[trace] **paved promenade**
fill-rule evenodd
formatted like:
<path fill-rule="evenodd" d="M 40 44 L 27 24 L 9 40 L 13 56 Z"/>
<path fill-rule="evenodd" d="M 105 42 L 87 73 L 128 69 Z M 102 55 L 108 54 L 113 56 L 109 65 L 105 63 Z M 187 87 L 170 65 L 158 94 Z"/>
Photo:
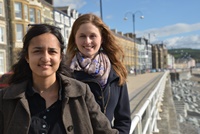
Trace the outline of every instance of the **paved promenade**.
<path fill-rule="evenodd" d="M 161 118 L 161 120 L 158 120 L 157 125 L 159 132 L 153 134 L 182 134 L 179 132 L 181 132 L 175 106 L 171 89 L 171 82 L 169 81 L 166 82 L 166 87 L 165 92 L 163 97 L 162 106 L 160 110 L 159 108 L 159 114 Z M 148 73 L 136 75 L 129 75 L 127 81 L 128 91 L 130 96 L 136 90 L 141 88 L 155 77 L 161 73 L 163 72 L 157 72 L 155 73 Z M 190 76 L 185 73 L 183 73 L 179 75 L 180 79 L 186 79 L 186 78 L 190 80 L 199 82 L 200 84 L 200 69 L 198 70 L 194 70 L 192 71 L 192 75 Z M 192 131 L 188 133 L 186 134 L 197 134 Z M 188 129 L 187 127 L 186 129 Z"/>
<path fill-rule="evenodd" d="M 160 74 L 160 72 L 156 72 L 154 73 L 148 73 L 135 75 L 133 74 L 129 75 L 127 81 L 128 90 L 129 94 L 130 94 L 136 90 L 144 86 L 149 81 L 155 77 Z"/>
<path fill-rule="evenodd" d="M 171 89 L 168 89 L 165 94 L 165 99 L 163 103 L 163 112 L 159 111 L 161 112 L 160 115 L 162 119 L 160 121 L 159 119 L 158 126 L 159 132 L 157 133 L 154 132 L 154 134 L 181 134 L 178 132 L 180 128 L 176 127 L 178 122 L 177 123 L 176 117 L 175 108 L 172 100 Z M 141 74 L 134 76 L 136 75 L 129 75 L 128 77 L 127 84 L 128 88 L 129 96 L 136 91 L 144 86 L 150 81 L 161 73 L 164 73 L 162 72 L 158 72 L 154 73 L 149 73 Z M 171 116 L 172 118 L 169 117 Z M 168 85 L 169 87 L 169 84 Z"/>

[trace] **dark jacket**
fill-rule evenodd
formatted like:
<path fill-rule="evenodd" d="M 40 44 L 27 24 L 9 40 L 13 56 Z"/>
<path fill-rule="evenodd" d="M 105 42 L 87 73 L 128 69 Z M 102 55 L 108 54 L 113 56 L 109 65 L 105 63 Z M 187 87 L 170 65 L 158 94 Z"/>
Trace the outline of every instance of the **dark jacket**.
<path fill-rule="evenodd" d="M 63 111 L 62 115 L 63 121 L 67 134 L 106 134 L 115 134 L 119 132 L 115 129 L 112 130 L 109 122 L 104 114 L 100 111 L 100 107 L 96 102 L 93 95 L 90 90 L 88 85 L 73 79 L 61 75 L 61 79 L 64 89 L 64 97 L 62 101 L 63 103 Z M 25 91 L 27 88 L 28 81 L 19 84 L 13 85 L 7 88 L 0 91 L 0 134 L 27 134 L 29 129 L 31 119 L 30 114 L 29 105 L 28 107 L 28 102 L 25 96 Z"/>
<path fill-rule="evenodd" d="M 115 128 L 119 130 L 120 134 L 129 134 L 129 132 L 131 124 L 130 109 L 128 92 L 126 83 L 122 86 L 118 86 L 119 78 L 113 69 L 111 69 L 106 87 L 103 90 L 101 87 L 95 79 L 90 75 L 82 71 L 74 71 L 74 73 L 73 74 L 75 79 L 77 79 L 86 83 L 90 86 L 90 88 L 93 93 L 98 104 L 100 105 L 101 109 L 102 112 L 105 113 L 110 122 L 113 124 L 113 128 Z"/>

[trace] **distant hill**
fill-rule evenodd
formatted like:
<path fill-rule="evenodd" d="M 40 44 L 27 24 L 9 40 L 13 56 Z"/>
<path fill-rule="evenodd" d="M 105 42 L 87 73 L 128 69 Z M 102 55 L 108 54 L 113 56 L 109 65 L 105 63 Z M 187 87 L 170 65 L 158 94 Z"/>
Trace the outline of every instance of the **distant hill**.
<path fill-rule="evenodd" d="M 169 48 L 168 53 L 174 56 L 175 58 L 176 59 L 186 57 L 184 58 L 190 57 L 196 60 L 196 62 L 198 62 L 199 64 L 200 60 L 200 49 L 196 49 L 184 48 L 181 48 L 177 49 L 170 49 Z"/>

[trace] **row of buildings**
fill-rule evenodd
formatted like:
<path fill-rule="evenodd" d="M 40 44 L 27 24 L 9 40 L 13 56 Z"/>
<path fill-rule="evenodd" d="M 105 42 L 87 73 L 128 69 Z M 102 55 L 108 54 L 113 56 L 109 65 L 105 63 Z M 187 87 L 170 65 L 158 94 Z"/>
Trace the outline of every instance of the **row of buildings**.
<path fill-rule="evenodd" d="M 13 65 L 17 60 L 17 56 L 23 45 L 22 40 L 28 28 L 28 24 L 33 23 L 46 23 L 55 25 L 61 28 L 61 31 L 65 39 L 67 45 L 68 38 L 71 31 L 71 26 L 72 28 L 73 22 L 81 15 L 75 9 L 71 9 L 69 6 L 61 7 L 54 7 L 53 0 L 0 0 L 0 75 L 10 70 L 11 65 Z M 175 59 L 172 55 L 168 54 L 168 50 L 164 44 L 155 44 L 153 45 L 149 43 L 148 39 L 142 38 L 136 38 L 136 36 L 131 33 L 124 34 L 113 29 L 113 33 L 124 49 L 125 53 L 125 58 L 124 63 L 128 70 L 136 69 L 139 74 L 142 70 L 161 69 L 165 69 L 174 68 Z"/>

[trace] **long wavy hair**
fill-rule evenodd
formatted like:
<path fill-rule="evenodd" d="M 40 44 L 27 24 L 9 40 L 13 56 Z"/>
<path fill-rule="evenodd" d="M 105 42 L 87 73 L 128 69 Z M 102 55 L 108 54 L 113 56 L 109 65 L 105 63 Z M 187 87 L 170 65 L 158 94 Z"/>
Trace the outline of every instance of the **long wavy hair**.
<path fill-rule="evenodd" d="M 113 68 L 120 78 L 119 83 L 120 86 L 126 82 L 127 75 L 127 71 L 123 63 L 124 57 L 124 53 L 122 48 L 118 43 L 115 37 L 112 32 L 104 22 L 97 16 L 91 13 L 87 13 L 89 14 L 84 14 L 80 16 L 80 17 L 76 19 L 72 27 L 72 30 L 68 41 L 67 52 L 66 51 L 67 59 L 67 63 L 69 66 L 73 58 L 77 52 L 77 46 L 75 42 L 75 36 L 78 30 L 81 25 L 87 23 L 91 23 L 96 26 L 99 30 L 101 34 L 103 42 L 102 41 L 101 47 L 110 60 L 111 64 Z"/>
<path fill-rule="evenodd" d="M 28 79 L 32 79 L 32 71 L 30 68 L 30 67 L 25 58 L 26 57 L 28 56 L 28 50 L 31 39 L 42 34 L 46 33 L 50 33 L 57 37 L 60 43 L 61 53 L 62 59 L 59 67 L 56 73 L 61 73 L 67 76 L 70 76 L 68 70 L 66 66 L 66 62 L 64 54 L 65 45 L 64 40 L 60 31 L 60 28 L 52 25 L 46 24 L 31 24 L 30 27 L 27 32 L 23 39 L 23 47 L 18 56 L 18 61 L 12 66 L 11 70 L 13 73 L 9 81 L 9 84 L 13 84 L 22 82 Z"/>

